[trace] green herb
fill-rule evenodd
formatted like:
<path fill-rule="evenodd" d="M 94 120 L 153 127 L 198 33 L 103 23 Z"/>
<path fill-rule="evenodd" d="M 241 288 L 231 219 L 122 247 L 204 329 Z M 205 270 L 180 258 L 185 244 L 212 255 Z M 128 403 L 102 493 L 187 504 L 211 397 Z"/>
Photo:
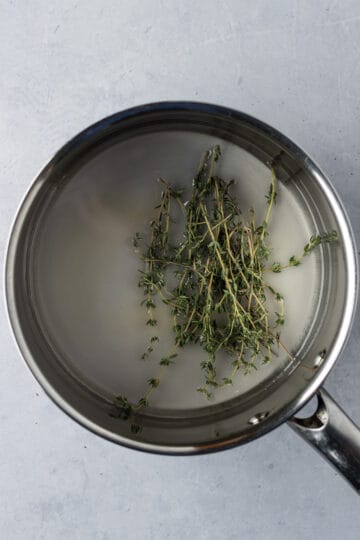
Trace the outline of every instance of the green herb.
<path fill-rule="evenodd" d="M 330 233 L 326 233 L 319 235 L 311 237 L 308 243 L 303 247 L 303 253 L 299 256 L 292 255 L 289 259 L 288 264 L 282 265 L 277 262 L 272 264 L 271 270 L 276 273 L 293 266 L 297 266 L 301 264 L 303 258 L 309 255 L 315 248 L 321 244 L 331 243 L 339 239 L 336 231 L 331 231 Z"/>
<path fill-rule="evenodd" d="M 268 240 L 268 226 L 277 198 L 276 185 L 275 160 L 270 164 L 271 180 L 266 196 L 267 206 L 265 215 L 260 224 L 256 223 L 254 210 L 250 209 L 247 217 L 241 213 L 238 201 L 232 192 L 233 181 L 226 181 L 215 175 L 215 165 L 220 156 L 220 146 L 215 146 L 206 153 L 195 176 L 189 200 L 184 201 L 184 190 L 176 188 L 161 178 L 162 191 L 155 215 L 150 223 L 150 244 L 145 245 L 145 235 L 136 232 L 133 242 L 137 252 L 142 244 L 144 250 L 141 256 L 144 266 L 140 273 L 139 287 L 143 290 L 144 299 L 141 303 L 147 311 L 147 326 L 156 327 L 158 323 L 155 314 L 157 301 L 167 304 L 171 314 L 174 339 L 173 347 L 167 356 L 157 360 L 160 366 L 157 375 L 147 380 L 149 389 L 136 405 L 131 405 L 125 397 L 117 397 L 116 404 L 120 417 L 126 419 L 141 409 L 148 406 L 151 394 L 159 386 L 165 370 L 173 363 L 180 349 L 191 343 L 196 343 L 207 353 L 207 359 L 200 364 L 204 374 L 204 384 L 196 390 L 210 398 L 214 389 L 230 385 L 241 367 L 247 373 L 257 368 L 254 362 L 259 359 L 265 364 L 272 360 L 274 345 L 280 345 L 292 359 L 291 354 L 281 342 L 277 328 L 285 324 L 284 301 L 283 296 L 266 282 L 264 273 L 269 270 L 279 274 L 286 268 L 298 266 L 319 244 L 334 242 L 337 238 L 336 232 L 312 236 L 299 256 L 292 255 L 285 266 L 276 261 L 268 269 L 268 261 L 271 251 Z M 232 370 L 227 376 L 218 381 L 217 372 L 217 353 L 224 350 L 232 360 Z M 183 236 L 180 244 L 175 244 L 172 236 L 175 210 L 181 209 L 183 220 Z M 159 338 L 154 334 L 141 358 L 147 360 L 153 352 Z M 279 306 L 278 311 L 271 312 L 267 300 L 267 291 L 273 295 Z M 131 424 L 133 434 L 139 432 L 137 424 Z"/>
<path fill-rule="evenodd" d="M 131 431 L 133 434 L 137 434 L 141 432 L 142 430 L 142 426 L 138 425 L 140 424 L 132 423 L 131 426 Z"/>

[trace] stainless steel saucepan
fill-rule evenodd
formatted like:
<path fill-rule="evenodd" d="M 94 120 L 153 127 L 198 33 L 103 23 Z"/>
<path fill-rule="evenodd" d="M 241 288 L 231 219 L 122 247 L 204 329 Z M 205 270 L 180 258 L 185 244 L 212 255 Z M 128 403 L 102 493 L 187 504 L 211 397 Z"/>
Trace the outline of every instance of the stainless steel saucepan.
<path fill-rule="evenodd" d="M 31 370 L 48 395 L 71 417 L 98 435 L 135 449 L 159 453 L 182 455 L 220 450 L 251 441 L 286 422 L 340 471 L 359 492 L 360 488 L 360 431 L 322 387 L 343 348 L 353 320 L 357 295 L 357 266 L 355 245 L 348 218 L 334 189 L 319 168 L 299 147 L 273 128 L 247 115 L 224 107 L 192 102 L 165 102 L 138 107 L 108 117 L 85 130 L 64 146 L 47 165 L 33 183 L 18 213 L 10 239 L 6 269 L 6 293 L 12 327 L 22 354 Z M 339 236 L 338 244 L 321 246 L 304 265 L 279 278 L 278 287 L 284 285 L 289 315 L 289 328 L 284 330 L 284 338 L 291 349 L 293 360 L 279 356 L 253 374 L 239 375 L 237 384 L 207 403 L 195 390 L 200 374 L 197 349 L 190 349 L 167 373 L 164 388 L 154 393 L 151 406 L 141 414 L 142 433 L 132 433 L 129 424 L 111 416 L 114 396 L 125 393 L 131 400 L 141 395 L 147 375 L 153 373 L 154 365 L 141 363 L 138 359 L 146 341 L 146 333 L 137 284 L 138 261 L 132 251 L 130 239 L 135 232 L 145 228 L 157 197 L 156 178 L 161 175 L 179 184 L 192 176 L 202 151 L 219 142 L 223 149 L 223 175 L 234 176 L 244 205 L 260 212 L 269 173 L 266 163 L 281 153 L 278 169 L 279 205 L 272 224 L 274 243 L 280 259 L 293 254 L 288 249 L 300 249 L 310 235 L 318 232 L 336 230 Z M 317 411 L 309 418 L 301 419 L 294 416 L 315 394 L 318 400 Z M 165 330 L 162 346 L 166 347 L 166 314 L 160 314 Z"/>

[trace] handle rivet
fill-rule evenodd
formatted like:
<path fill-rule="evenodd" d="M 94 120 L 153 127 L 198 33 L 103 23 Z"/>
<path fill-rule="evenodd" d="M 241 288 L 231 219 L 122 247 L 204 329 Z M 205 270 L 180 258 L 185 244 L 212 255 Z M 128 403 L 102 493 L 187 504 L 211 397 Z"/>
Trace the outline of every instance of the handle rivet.
<path fill-rule="evenodd" d="M 263 412 L 256 414 L 253 416 L 248 420 L 248 424 L 252 425 L 256 425 L 258 424 L 266 418 L 268 417 L 269 413 L 270 412 Z"/>

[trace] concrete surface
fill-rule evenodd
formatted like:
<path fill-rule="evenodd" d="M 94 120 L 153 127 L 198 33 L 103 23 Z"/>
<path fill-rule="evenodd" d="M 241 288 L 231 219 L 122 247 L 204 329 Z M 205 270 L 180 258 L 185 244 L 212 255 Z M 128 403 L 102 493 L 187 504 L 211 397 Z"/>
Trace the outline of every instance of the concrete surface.
<path fill-rule="evenodd" d="M 346 205 L 358 242 L 360 238 L 360 106 L 359 99 L 360 55 L 360 3 L 356 0 L 190 1 L 141 0 L 41 1 L 0 0 L 0 221 L 1 260 L 15 211 L 35 174 L 67 139 L 99 118 L 129 106 L 164 99 L 194 99 L 229 105 L 257 116 L 286 133 L 314 157 L 334 183 Z M 72 422 L 49 401 L 25 367 L 11 335 L 1 298 L 0 434 L 0 538 L 4 540 L 24 539 L 145 540 L 180 539 L 334 539 L 351 540 L 359 538 L 359 500 L 346 483 L 286 426 L 245 447 L 215 455 L 191 458 L 170 458 L 139 454 L 103 441 Z M 353 418 L 360 423 L 359 314 L 345 352 L 326 385 Z"/>

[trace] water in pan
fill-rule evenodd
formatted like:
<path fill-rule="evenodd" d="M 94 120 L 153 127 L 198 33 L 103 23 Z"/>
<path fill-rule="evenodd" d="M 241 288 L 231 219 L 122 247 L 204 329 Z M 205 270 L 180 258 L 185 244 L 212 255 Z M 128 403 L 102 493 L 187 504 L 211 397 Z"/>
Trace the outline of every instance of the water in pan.
<path fill-rule="evenodd" d="M 161 189 L 156 180 L 159 175 L 179 185 L 190 185 L 202 153 L 216 143 L 220 143 L 223 153 L 218 173 L 227 179 L 234 178 L 243 211 L 253 206 L 260 223 L 266 207 L 265 195 L 270 183 L 270 171 L 256 158 L 235 145 L 206 135 L 183 132 L 160 132 L 134 138 L 117 144 L 99 154 L 80 168 L 59 192 L 47 213 L 38 236 L 33 280 L 39 319 L 52 345 L 71 371 L 93 390 L 107 397 L 123 394 L 136 401 L 147 389 L 146 378 L 156 376 L 158 359 L 170 349 L 172 335 L 169 315 L 164 305 L 158 312 L 160 343 L 150 362 L 145 363 L 139 359 L 154 331 L 145 327 L 146 314 L 139 304 L 143 294 L 137 285 L 139 276 L 137 269 L 142 266 L 133 251 L 131 239 L 136 231 L 146 230 Z M 282 341 L 294 352 L 298 350 L 309 326 L 319 297 L 318 257 L 313 253 L 301 266 L 277 275 L 269 273 L 269 279 L 285 296 L 286 324 L 282 332 Z M 200 364 L 204 354 L 197 345 L 183 350 L 175 365 L 168 369 L 160 386 L 152 396 L 152 406 L 170 409 L 185 409 L 205 406 L 209 403 L 196 390 L 203 380 Z M 271 222 L 270 231 L 275 260 L 286 261 L 293 253 L 299 253 L 313 231 L 312 225 L 294 191 L 278 184 L 278 200 Z M 233 386 L 217 391 L 212 401 L 218 402 L 259 389 L 270 386 L 288 364 L 290 359 L 280 350 L 270 365 L 259 365 L 259 369 L 246 376 L 240 371 Z M 218 362 L 218 376 L 227 376 L 231 370 L 230 360 L 224 355 Z"/>

